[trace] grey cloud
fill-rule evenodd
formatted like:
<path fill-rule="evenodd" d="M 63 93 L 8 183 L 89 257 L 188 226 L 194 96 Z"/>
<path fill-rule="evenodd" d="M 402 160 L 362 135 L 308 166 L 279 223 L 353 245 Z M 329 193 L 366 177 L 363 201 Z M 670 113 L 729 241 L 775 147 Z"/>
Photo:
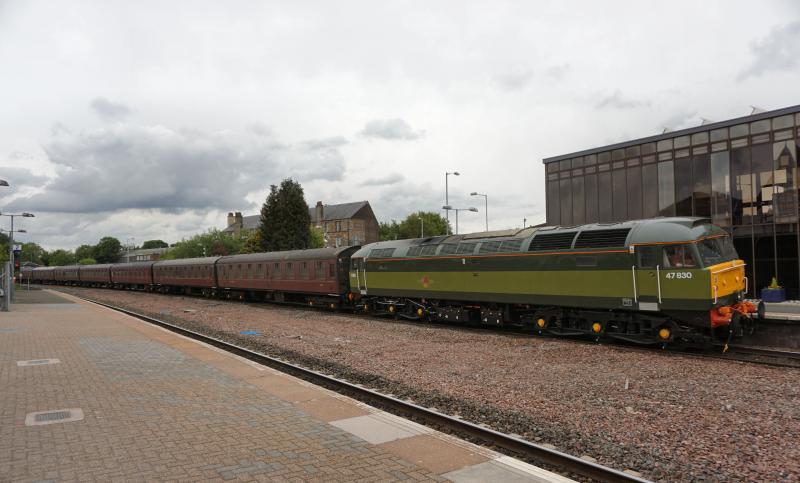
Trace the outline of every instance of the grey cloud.
<path fill-rule="evenodd" d="M 104 212 L 126 209 L 157 209 L 168 212 L 190 209 L 207 210 L 249 205 L 245 198 L 248 194 L 262 190 L 290 175 L 301 181 L 341 179 L 345 166 L 344 158 L 338 149 L 342 140 L 315 140 L 294 144 L 281 144 L 250 132 L 240 133 L 228 130 L 211 133 L 194 130 L 174 130 L 164 126 L 143 126 L 124 124 L 115 124 L 95 130 L 76 134 L 61 133 L 43 147 L 50 161 L 57 166 L 55 179 L 40 193 L 14 200 L 13 204 L 32 210 L 81 213 Z"/>
<path fill-rule="evenodd" d="M 91 101 L 90 106 L 95 113 L 104 120 L 121 120 L 131 113 L 131 110 L 123 104 L 113 102 L 103 97 L 97 97 Z"/>
<path fill-rule="evenodd" d="M 665 128 L 672 130 L 683 128 L 687 122 L 697 116 L 697 110 L 682 110 L 676 112 L 667 118 L 658 126 L 659 130 L 659 134 Z"/>
<path fill-rule="evenodd" d="M 798 58 L 800 54 L 800 19 L 772 30 L 768 36 L 751 44 L 750 49 L 755 58 L 750 66 L 739 73 L 738 77 L 740 81 L 752 76 L 758 77 L 767 72 L 774 71 L 792 70 L 798 66 Z"/>
<path fill-rule="evenodd" d="M 567 63 L 556 65 L 550 67 L 545 71 L 545 75 L 555 80 L 562 80 L 570 69 L 570 65 Z"/>
<path fill-rule="evenodd" d="M 613 94 L 602 98 L 595 104 L 595 108 L 600 109 L 608 108 L 621 109 L 630 109 L 640 107 L 647 106 L 651 103 L 625 97 L 620 90 L 616 90 Z"/>
<path fill-rule="evenodd" d="M 45 184 L 49 179 L 45 176 L 38 175 L 27 169 L 14 166 L 0 166 L 0 179 L 6 180 L 12 189 L 28 186 L 29 187 L 39 187 Z M 13 162 L 18 159 L 12 155 L 9 159 Z M 0 196 L 7 194 L 0 191 Z"/>
<path fill-rule="evenodd" d="M 411 126 L 404 120 L 399 118 L 394 119 L 374 120 L 368 122 L 360 134 L 366 137 L 377 138 L 389 140 L 414 140 L 424 136 L 425 132 L 421 130 L 417 131 L 413 130 Z"/>
<path fill-rule="evenodd" d="M 399 173 L 391 173 L 382 177 L 374 178 L 370 178 L 358 184 L 361 186 L 377 186 L 392 185 L 401 182 L 405 179 L 403 175 Z"/>
<path fill-rule="evenodd" d="M 496 76 L 496 81 L 503 90 L 510 91 L 515 91 L 523 88 L 533 81 L 534 73 L 531 69 L 526 71 L 510 73 Z"/>

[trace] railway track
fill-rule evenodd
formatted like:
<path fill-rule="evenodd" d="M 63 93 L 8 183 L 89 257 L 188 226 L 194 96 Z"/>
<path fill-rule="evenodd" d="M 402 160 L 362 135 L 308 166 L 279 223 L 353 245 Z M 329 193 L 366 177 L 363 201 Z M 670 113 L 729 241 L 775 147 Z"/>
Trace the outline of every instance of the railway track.
<path fill-rule="evenodd" d="M 724 359 L 755 363 L 780 367 L 800 368 L 800 352 L 739 345 L 729 346 L 727 353 L 713 354 L 711 356 Z"/>
<path fill-rule="evenodd" d="M 710 349 L 702 350 L 694 348 L 688 349 L 672 346 L 665 350 L 659 347 L 652 346 L 646 346 L 620 341 L 600 342 L 615 347 L 660 354 L 666 356 L 685 356 L 717 359 L 758 364 L 777 367 L 800 368 L 800 352 L 741 345 L 730 345 L 726 351 L 723 344 L 714 344 Z M 505 327 L 491 327 L 473 326 L 439 321 L 434 323 L 434 325 L 452 330 L 482 332 L 486 330 L 503 333 L 510 336 L 534 336 L 530 331 L 525 331 L 513 326 Z M 360 312 L 330 312 L 320 307 L 309 307 L 304 304 L 276 304 L 280 307 L 308 310 L 324 310 L 331 315 L 354 316 L 366 316 Z M 556 340 L 593 345 L 599 343 L 589 339 L 573 337 L 560 337 L 547 334 L 538 335 L 538 337 L 550 337 Z M 421 323 L 414 320 L 398 318 L 391 318 L 368 313 L 367 317 L 374 317 L 395 323 L 414 324 Z M 276 305 L 255 302 L 241 302 L 261 309 Z M 103 305 L 103 303 L 72 294 L 82 299 Z M 75 289 L 83 287 L 66 287 Z"/>
<path fill-rule="evenodd" d="M 475 424 L 389 395 L 383 394 L 363 386 L 294 364 L 286 360 L 274 357 L 149 316 L 127 309 L 73 294 L 82 300 L 120 312 L 171 331 L 219 348 L 247 359 L 273 368 L 362 401 L 375 405 L 399 415 L 407 417 L 455 435 L 472 439 L 538 464 L 544 464 L 572 474 L 579 475 L 596 481 L 613 482 L 647 482 L 648 480 L 571 455 Z"/>

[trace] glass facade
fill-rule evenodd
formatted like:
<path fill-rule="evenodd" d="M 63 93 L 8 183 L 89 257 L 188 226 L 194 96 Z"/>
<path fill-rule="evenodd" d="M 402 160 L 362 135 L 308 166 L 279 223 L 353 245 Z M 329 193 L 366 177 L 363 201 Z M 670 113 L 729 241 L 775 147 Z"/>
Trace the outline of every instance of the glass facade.
<path fill-rule="evenodd" d="M 798 210 L 798 151 L 800 133 L 800 106 L 792 112 L 770 117 L 768 113 L 751 117 L 749 122 L 719 123 L 706 130 L 693 128 L 688 134 L 660 136 L 656 141 L 627 143 L 620 148 L 598 149 L 587 155 L 550 162 L 546 160 L 547 225 L 561 225 L 618 221 L 659 216 L 695 216 L 708 217 L 731 233 L 740 257 L 746 261 L 752 289 L 764 288 L 774 276 L 793 298 L 800 298 L 800 246 Z M 758 296 L 751 288 L 749 296 Z"/>

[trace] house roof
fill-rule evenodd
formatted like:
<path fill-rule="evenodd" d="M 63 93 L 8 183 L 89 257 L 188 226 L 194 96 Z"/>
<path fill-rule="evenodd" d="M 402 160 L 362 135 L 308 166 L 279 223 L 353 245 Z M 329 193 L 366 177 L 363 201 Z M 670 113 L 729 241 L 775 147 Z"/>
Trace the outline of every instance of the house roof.
<path fill-rule="evenodd" d="M 309 207 L 309 213 L 312 223 L 316 223 L 320 221 L 324 221 L 342 219 L 347 219 L 351 218 L 361 209 L 369 204 L 368 201 L 357 201 L 359 202 L 354 202 L 330 205 L 323 205 L 323 220 L 316 220 L 316 206 Z"/>
<path fill-rule="evenodd" d="M 323 205 L 323 220 L 316 220 L 316 206 L 311 206 L 308 210 L 312 223 L 317 223 L 320 221 L 324 221 L 344 219 L 349 219 L 356 215 L 362 208 L 369 205 L 369 201 L 359 201 L 346 203 L 327 205 Z M 261 221 L 261 214 L 242 216 L 242 230 L 255 230 L 259 228 Z M 229 233 L 234 232 L 234 226 L 230 225 L 221 231 Z"/>

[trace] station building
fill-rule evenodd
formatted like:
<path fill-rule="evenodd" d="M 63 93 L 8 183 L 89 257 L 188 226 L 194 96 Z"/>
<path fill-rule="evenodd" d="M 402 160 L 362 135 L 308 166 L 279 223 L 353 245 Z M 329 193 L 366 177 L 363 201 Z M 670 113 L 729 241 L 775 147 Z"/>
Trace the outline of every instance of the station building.
<path fill-rule="evenodd" d="M 748 295 L 753 297 L 775 277 L 791 298 L 800 298 L 800 280 L 797 152 L 800 141 L 800 105 L 733 119 L 544 159 L 546 174 L 547 225 L 574 225 L 599 222 L 605 223 L 661 216 L 694 216 L 707 217 L 731 233 L 738 253 L 747 264 L 747 275 L 751 283 Z"/>

